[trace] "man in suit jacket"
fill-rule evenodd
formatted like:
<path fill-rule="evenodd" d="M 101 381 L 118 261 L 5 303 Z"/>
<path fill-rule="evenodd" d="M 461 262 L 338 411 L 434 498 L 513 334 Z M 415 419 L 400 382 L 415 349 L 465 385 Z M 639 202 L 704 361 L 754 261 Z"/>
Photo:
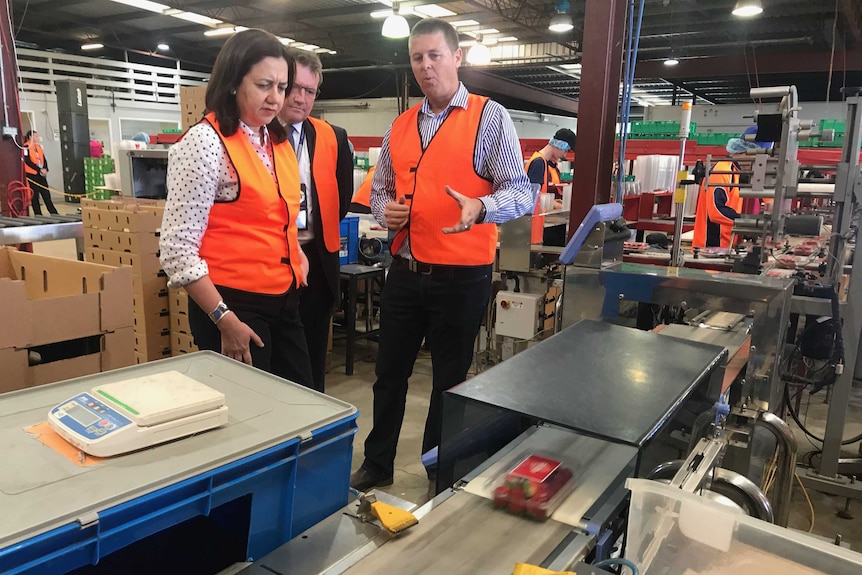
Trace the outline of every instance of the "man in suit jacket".
<path fill-rule="evenodd" d="M 339 264 L 340 222 L 348 211 L 353 191 L 353 157 L 346 130 L 309 116 L 322 83 L 322 65 L 317 54 L 301 50 L 290 50 L 296 64 L 296 73 L 291 91 L 287 94 L 279 116 L 287 129 L 298 160 L 302 190 L 302 204 L 298 218 L 300 243 L 309 260 L 308 286 L 302 289 L 300 297 L 300 314 L 304 327 L 312 368 L 314 389 L 323 392 L 329 326 L 333 311 L 340 300 L 340 268 Z"/>

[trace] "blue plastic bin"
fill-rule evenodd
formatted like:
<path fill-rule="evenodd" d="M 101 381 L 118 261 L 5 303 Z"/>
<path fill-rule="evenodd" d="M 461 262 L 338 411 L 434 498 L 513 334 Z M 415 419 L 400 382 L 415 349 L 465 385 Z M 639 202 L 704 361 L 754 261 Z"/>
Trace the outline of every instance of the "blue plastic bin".
<path fill-rule="evenodd" d="M 339 252 L 340 264 L 351 264 L 359 262 L 358 250 L 359 230 L 359 218 L 355 216 L 347 216 L 340 222 L 340 236 L 341 244 Z"/>
<path fill-rule="evenodd" d="M 69 524 L 0 550 L 0 573 L 7 575 L 58 574 L 99 562 L 104 557 L 144 538 L 198 516 L 208 516 L 222 505 L 250 495 L 250 517 L 247 540 L 247 560 L 258 559 L 347 504 L 353 437 L 356 431 L 356 414 L 317 429 L 304 441 L 295 439 L 100 512 L 98 522 L 89 526 Z"/>

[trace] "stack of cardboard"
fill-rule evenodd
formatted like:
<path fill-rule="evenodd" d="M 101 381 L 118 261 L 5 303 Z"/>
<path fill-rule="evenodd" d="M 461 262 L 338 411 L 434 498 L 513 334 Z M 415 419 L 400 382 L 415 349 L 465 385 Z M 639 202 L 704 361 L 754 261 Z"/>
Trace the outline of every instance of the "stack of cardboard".
<path fill-rule="evenodd" d="M 188 295 L 185 289 L 180 288 L 170 290 L 170 324 L 171 352 L 174 356 L 198 351 L 198 347 L 195 345 L 189 323 L 188 308 Z"/>
<path fill-rule="evenodd" d="M 166 274 L 162 270 L 158 259 L 160 229 L 164 207 L 164 200 L 147 200 L 122 197 L 105 201 L 82 200 L 82 211 L 84 229 L 85 261 L 114 266 L 130 266 L 132 270 L 132 293 L 134 317 L 134 346 L 137 364 L 171 356 L 169 304 Z"/>
<path fill-rule="evenodd" d="M 204 114 L 205 108 L 205 96 L 206 86 L 180 86 L 181 125 L 183 132 L 201 120 Z"/>
<path fill-rule="evenodd" d="M 0 393 L 114 369 L 135 364 L 133 348 L 134 338 L 131 289 L 133 276 L 130 270 L 32 254 L 5 247 L 0 249 L 0 304 L 3 310 L 3 326 L 0 335 Z"/>

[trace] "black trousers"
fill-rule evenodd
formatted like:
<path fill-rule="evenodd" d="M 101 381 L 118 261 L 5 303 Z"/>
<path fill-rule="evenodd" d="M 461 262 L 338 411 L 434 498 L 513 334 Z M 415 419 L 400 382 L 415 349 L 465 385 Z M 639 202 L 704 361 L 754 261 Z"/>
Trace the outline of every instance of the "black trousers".
<path fill-rule="evenodd" d="M 308 285 L 300 289 L 300 315 L 304 330 L 306 342 L 310 359 L 313 387 L 317 391 L 324 392 L 325 386 L 325 371 L 330 321 L 334 312 L 335 299 L 324 271 L 320 256 L 315 246 L 311 245 L 305 251 L 309 261 L 309 268 Z"/>
<path fill-rule="evenodd" d="M 57 214 L 58 212 L 52 201 L 46 178 L 39 174 L 27 174 L 26 177 L 29 186 L 33 193 L 31 203 L 35 215 L 42 215 L 41 204 L 40 206 L 39 197 L 44 201 L 47 211 L 51 214 Z"/>
<path fill-rule="evenodd" d="M 464 381 L 472 360 L 474 343 L 490 298 L 492 266 L 458 267 L 435 267 L 426 275 L 408 270 L 402 259 L 394 258 L 381 298 L 381 323 L 376 371 L 377 380 L 374 386 L 373 427 L 365 443 L 365 459 L 363 466 L 374 475 L 386 477 L 393 475 L 397 444 L 404 417 L 408 383 L 420 347 L 424 338 L 432 356 L 433 388 L 424 432 L 422 452 L 426 452 L 439 444 L 442 424 L 442 395 L 444 391 Z"/>
<path fill-rule="evenodd" d="M 275 296 L 248 292 L 217 286 L 218 290 L 227 306 L 261 338 L 265 346 L 261 348 L 250 341 L 250 348 L 253 366 L 280 377 L 307 387 L 312 387 L 311 369 L 303 329 L 298 310 L 299 294 L 294 288 L 285 294 Z M 221 333 L 205 312 L 189 298 L 189 322 L 196 344 L 200 349 L 221 352 Z"/>

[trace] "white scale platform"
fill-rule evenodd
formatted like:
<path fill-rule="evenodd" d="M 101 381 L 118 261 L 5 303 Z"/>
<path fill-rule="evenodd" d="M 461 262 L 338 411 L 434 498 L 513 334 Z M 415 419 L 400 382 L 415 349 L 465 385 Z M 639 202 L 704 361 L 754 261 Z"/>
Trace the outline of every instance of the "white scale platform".
<path fill-rule="evenodd" d="M 342 420 L 357 412 L 353 406 L 211 352 L 199 352 L 58 383 L 0 395 L 0 452 L 3 456 L 0 480 L 0 549 L 154 491 L 257 453 L 298 437 L 308 437 L 311 431 Z M 88 467 L 79 466 L 34 439 L 23 429 L 46 420 L 49 411 L 85 390 L 104 388 L 126 380 L 157 375 L 168 371 L 176 371 L 221 393 L 229 410 L 227 423 L 215 429 L 105 460 Z"/>
<path fill-rule="evenodd" d="M 131 378 L 94 387 L 89 392 L 83 391 L 54 407 L 48 414 L 48 421 L 56 432 L 74 446 L 88 454 L 99 457 L 109 457 L 141 449 L 211 429 L 227 423 L 228 413 L 224 394 L 175 370 Z"/>

